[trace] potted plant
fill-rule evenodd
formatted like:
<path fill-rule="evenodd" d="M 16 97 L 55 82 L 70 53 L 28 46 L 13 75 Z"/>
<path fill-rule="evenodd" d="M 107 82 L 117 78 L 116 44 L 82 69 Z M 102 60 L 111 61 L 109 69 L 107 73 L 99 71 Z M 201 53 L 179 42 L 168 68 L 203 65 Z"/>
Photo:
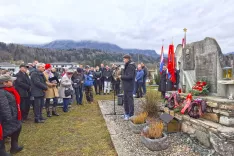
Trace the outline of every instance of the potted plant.
<path fill-rule="evenodd" d="M 146 119 L 148 115 L 148 113 L 146 112 L 142 112 L 144 113 L 140 113 L 139 115 L 131 117 L 130 120 L 129 125 L 132 131 L 137 134 L 140 134 L 142 130 L 147 124 Z"/>
<path fill-rule="evenodd" d="M 164 132 L 163 134 L 163 128 L 164 126 L 162 122 L 160 121 L 161 122 L 156 122 L 152 123 L 148 126 L 146 126 L 143 130 L 141 134 L 141 141 L 149 150 L 154 151 L 158 151 L 167 149 L 169 145 L 167 138 L 167 136 Z"/>

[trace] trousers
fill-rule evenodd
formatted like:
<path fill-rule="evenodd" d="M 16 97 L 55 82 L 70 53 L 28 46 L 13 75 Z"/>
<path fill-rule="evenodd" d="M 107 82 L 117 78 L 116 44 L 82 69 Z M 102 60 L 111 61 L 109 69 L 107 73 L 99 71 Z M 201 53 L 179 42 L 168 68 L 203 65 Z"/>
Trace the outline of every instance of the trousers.
<path fill-rule="evenodd" d="M 39 120 L 42 119 L 42 111 L 44 104 L 44 97 L 34 97 L 34 112 L 35 120 Z"/>
<path fill-rule="evenodd" d="M 25 120 L 28 118 L 29 110 L 30 110 L 30 106 L 31 102 L 29 97 L 21 97 L 21 102 L 20 107 L 22 114 L 22 119 Z"/>
<path fill-rule="evenodd" d="M 104 93 L 110 93 L 111 86 L 111 82 L 107 81 L 105 81 L 104 84 Z"/>
<path fill-rule="evenodd" d="M 129 115 L 130 117 L 134 115 L 134 101 L 132 91 L 128 92 L 130 91 L 124 91 L 124 107 L 125 115 Z"/>

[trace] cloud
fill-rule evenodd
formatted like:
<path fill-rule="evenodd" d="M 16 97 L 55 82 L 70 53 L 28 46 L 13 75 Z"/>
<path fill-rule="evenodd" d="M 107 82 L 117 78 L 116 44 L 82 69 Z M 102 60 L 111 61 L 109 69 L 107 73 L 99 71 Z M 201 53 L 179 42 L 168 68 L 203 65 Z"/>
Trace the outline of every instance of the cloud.
<path fill-rule="evenodd" d="M 101 0 L 97 1 L 93 0 L 40 0 L 40 3 L 36 0 L 10 0 L 6 1 L 0 1 L 0 41 L 4 42 L 25 43 L 44 43 L 59 39 L 86 40 L 95 40 L 113 43 L 125 48 L 155 49 L 159 54 L 163 38 L 166 51 L 168 46 L 172 41 L 172 37 L 175 45 L 180 44 L 184 34 L 183 29 L 185 26 L 188 30 L 187 35 L 187 43 L 202 40 L 206 37 L 212 37 L 216 39 L 221 47 L 223 53 L 234 51 L 234 33 L 233 29 L 234 21 L 232 17 L 234 10 L 232 8 L 234 1 L 230 0 L 221 1 L 205 0 L 184 0 L 180 1 L 170 0 L 149 0 L 145 1 L 139 0 Z"/>

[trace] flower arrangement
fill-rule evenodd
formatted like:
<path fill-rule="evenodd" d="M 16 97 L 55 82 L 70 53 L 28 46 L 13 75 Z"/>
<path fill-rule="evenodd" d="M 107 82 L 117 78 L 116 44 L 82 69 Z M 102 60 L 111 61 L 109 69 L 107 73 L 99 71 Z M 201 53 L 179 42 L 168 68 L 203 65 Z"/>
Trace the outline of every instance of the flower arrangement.
<path fill-rule="evenodd" d="M 207 81 L 197 81 L 195 85 L 193 86 L 191 91 L 192 95 L 196 95 L 194 96 L 201 95 L 207 95 L 209 92 L 209 83 L 208 85 Z"/>

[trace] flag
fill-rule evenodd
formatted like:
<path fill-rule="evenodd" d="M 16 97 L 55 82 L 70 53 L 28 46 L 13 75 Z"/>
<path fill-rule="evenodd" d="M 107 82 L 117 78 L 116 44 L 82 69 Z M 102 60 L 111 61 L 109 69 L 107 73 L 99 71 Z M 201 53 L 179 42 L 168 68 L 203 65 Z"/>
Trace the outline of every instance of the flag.
<path fill-rule="evenodd" d="M 162 49 L 164 49 L 162 45 L 161 53 L 160 66 L 160 74 L 162 74 L 164 63 L 164 50 Z"/>
<path fill-rule="evenodd" d="M 182 46 L 184 49 L 185 45 L 185 39 L 183 37 L 182 42 Z"/>
<path fill-rule="evenodd" d="M 175 71 L 175 61 L 174 50 L 174 46 L 172 43 L 170 46 L 169 44 L 168 59 L 168 79 L 169 79 L 174 83 L 176 82 Z"/>

